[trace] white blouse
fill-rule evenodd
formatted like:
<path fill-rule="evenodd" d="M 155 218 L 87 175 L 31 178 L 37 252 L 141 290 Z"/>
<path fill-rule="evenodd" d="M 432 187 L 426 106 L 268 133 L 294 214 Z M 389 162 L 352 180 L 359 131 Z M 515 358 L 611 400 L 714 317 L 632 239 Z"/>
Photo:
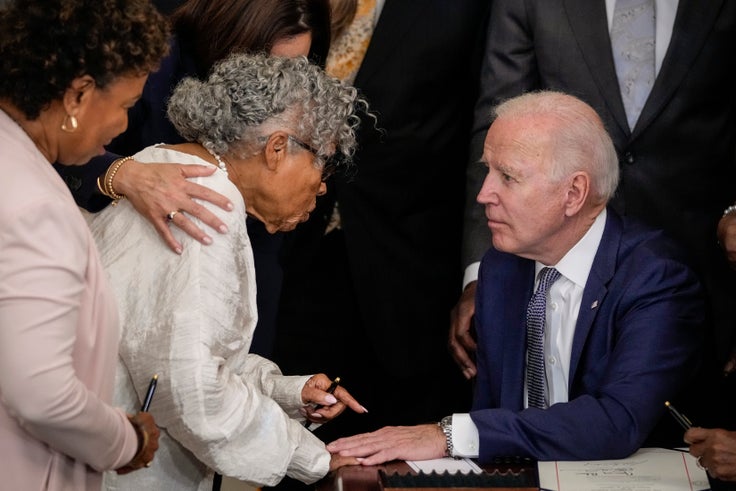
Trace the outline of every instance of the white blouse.
<path fill-rule="evenodd" d="M 258 486 L 275 485 L 286 475 L 310 484 L 328 473 L 330 457 L 322 442 L 300 424 L 301 391 L 309 376 L 285 377 L 273 362 L 248 353 L 257 319 L 255 272 L 250 241 L 247 235 L 245 205 L 236 187 L 219 168 L 212 176 L 191 179 L 229 197 L 236 209 L 228 213 L 208 203 L 202 203 L 228 225 L 229 233 L 215 236 L 212 245 L 202 245 L 172 225 L 172 232 L 184 246 L 181 257 L 170 250 L 150 224 L 126 200 L 87 217 L 119 304 L 122 328 L 115 401 L 132 411 L 138 410 L 152 375 L 158 374 L 158 385 L 150 409 L 162 431 L 160 448 L 151 468 L 122 476 L 109 473 L 105 476 L 106 489 L 155 490 L 211 489 L 213 470 Z M 134 156 L 137 161 L 212 165 L 195 156 L 155 146 L 146 148 Z M 194 218 L 199 227 L 207 227 Z"/>

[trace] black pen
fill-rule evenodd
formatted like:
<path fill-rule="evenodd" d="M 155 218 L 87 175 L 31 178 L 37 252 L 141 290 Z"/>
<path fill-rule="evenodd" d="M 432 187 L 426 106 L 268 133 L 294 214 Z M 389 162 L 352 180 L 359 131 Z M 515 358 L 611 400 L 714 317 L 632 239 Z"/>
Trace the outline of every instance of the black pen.
<path fill-rule="evenodd" d="M 157 384 L 158 374 L 155 374 L 152 378 L 149 384 L 145 398 L 141 408 L 141 412 L 147 412 L 150 406 Z"/>
<path fill-rule="evenodd" d="M 336 377 L 331 383 L 326 392 L 330 394 L 333 394 L 340 382 L 340 377 Z M 315 405 L 313 410 L 315 411 L 325 406 L 320 404 L 316 404 L 318 405 Z M 311 423 L 312 422 L 308 419 L 307 419 L 304 424 L 305 427 L 309 427 Z"/>
<path fill-rule="evenodd" d="M 682 426 L 684 430 L 689 430 L 692 426 L 692 422 L 688 418 L 678 411 L 675 407 L 671 405 L 669 401 L 666 401 L 665 404 L 676 421 Z"/>

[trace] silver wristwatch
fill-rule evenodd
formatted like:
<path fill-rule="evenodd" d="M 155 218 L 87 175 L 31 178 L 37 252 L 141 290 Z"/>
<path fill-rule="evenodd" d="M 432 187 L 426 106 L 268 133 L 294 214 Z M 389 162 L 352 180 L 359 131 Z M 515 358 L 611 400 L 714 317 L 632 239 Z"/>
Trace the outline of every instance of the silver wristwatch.
<path fill-rule="evenodd" d="M 438 424 L 445 436 L 446 444 L 446 456 L 453 457 L 453 452 L 452 429 L 452 424 L 453 416 L 451 415 L 443 418 Z"/>

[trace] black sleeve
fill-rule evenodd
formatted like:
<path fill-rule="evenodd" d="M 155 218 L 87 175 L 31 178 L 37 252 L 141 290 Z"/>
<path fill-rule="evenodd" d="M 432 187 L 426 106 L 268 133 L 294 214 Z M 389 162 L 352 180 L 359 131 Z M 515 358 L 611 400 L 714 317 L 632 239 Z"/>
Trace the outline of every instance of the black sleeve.
<path fill-rule="evenodd" d="M 54 167 L 66 183 L 75 199 L 77 205 L 91 212 L 97 212 L 103 209 L 112 202 L 112 199 L 102 194 L 99 190 L 97 184 L 97 178 L 103 175 L 111 164 L 121 156 L 108 152 L 105 154 L 91 159 L 89 163 L 81 166 L 67 166 L 56 163 Z"/>

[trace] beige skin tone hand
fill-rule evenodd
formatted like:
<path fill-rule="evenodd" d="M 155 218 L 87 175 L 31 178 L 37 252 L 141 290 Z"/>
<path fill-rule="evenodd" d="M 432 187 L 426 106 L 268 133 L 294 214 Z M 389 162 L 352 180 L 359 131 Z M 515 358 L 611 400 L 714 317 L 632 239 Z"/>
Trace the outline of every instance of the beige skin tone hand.
<path fill-rule="evenodd" d="M 208 188 L 186 180 L 191 177 L 209 176 L 215 171 L 214 167 L 198 165 L 165 164 L 155 165 L 147 165 L 131 160 L 122 165 L 114 176 L 113 187 L 117 192 L 124 195 L 141 215 L 148 219 L 165 242 L 174 252 L 181 254 L 184 246 L 174 238 L 170 228 L 172 223 L 203 244 L 211 244 L 212 237 L 198 227 L 188 218 L 187 214 L 198 218 L 210 227 L 220 233 L 226 233 L 227 229 L 224 223 L 202 205 L 194 201 L 193 198 L 204 200 L 229 211 L 233 209 L 232 203 L 224 196 Z M 170 223 L 165 216 L 171 211 L 179 211 Z"/>
<path fill-rule="evenodd" d="M 376 465 L 397 459 L 404 460 L 424 460 L 440 458 L 444 457 L 447 449 L 445 435 L 437 424 L 426 424 L 425 425 L 392 427 L 384 427 L 377 431 L 339 439 L 327 445 L 327 451 L 345 457 L 355 457 L 361 465 Z"/>
<path fill-rule="evenodd" d="M 327 392 L 332 382 L 325 374 L 318 374 L 311 377 L 302 389 L 301 396 L 302 400 L 305 404 L 301 411 L 302 415 L 312 422 L 319 423 L 324 423 L 333 419 L 344 411 L 348 407 L 357 413 L 366 413 L 369 411 L 363 406 L 343 387 L 339 384 L 332 394 Z M 323 406 L 317 410 L 313 408 L 317 405 Z"/>
<path fill-rule="evenodd" d="M 690 444 L 689 453 L 695 457 L 699 457 L 699 463 L 713 477 L 727 481 L 736 481 L 736 432 L 728 431 L 721 429 L 709 429 L 697 427 L 693 427 L 684 434 L 684 441 Z"/>
<path fill-rule="evenodd" d="M 473 281 L 467 285 L 456 305 L 451 312 L 451 325 L 449 333 L 448 346 L 451 355 L 460 368 L 465 378 L 469 380 L 477 375 L 477 368 L 473 360 L 473 357 L 477 348 L 475 340 L 471 332 L 471 323 L 475 307 L 475 296 L 477 281 Z"/>

